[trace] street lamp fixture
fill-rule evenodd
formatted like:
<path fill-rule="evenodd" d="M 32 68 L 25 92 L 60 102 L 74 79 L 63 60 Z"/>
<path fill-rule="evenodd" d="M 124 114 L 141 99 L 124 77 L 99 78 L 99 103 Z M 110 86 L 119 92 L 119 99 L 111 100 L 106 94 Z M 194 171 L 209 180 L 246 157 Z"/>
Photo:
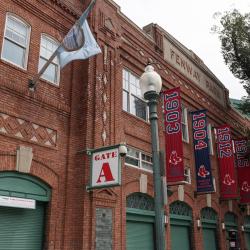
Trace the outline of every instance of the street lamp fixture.
<path fill-rule="evenodd" d="M 149 117 L 151 128 L 152 153 L 153 164 L 154 188 L 154 194 L 155 216 L 155 232 L 156 250 L 165 250 L 165 238 L 164 215 L 164 210 L 162 192 L 161 174 L 160 167 L 159 144 L 158 125 L 158 121 L 157 108 L 159 96 L 161 89 L 162 85 L 162 81 L 160 75 L 154 71 L 154 67 L 152 65 L 148 65 L 145 69 L 145 71 L 142 75 L 139 82 L 143 97 L 148 100 L 149 112 Z"/>

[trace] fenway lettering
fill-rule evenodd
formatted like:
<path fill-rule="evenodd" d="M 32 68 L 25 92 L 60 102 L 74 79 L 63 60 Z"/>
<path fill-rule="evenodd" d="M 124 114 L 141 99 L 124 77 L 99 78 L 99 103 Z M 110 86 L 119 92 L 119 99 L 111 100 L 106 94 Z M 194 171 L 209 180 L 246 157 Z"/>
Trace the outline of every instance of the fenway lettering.
<path fill-rule="evenodd" d="M 186 53 L 182 52 L 180 49 L 175 46 L 165 37 L 163 42 L 164 46 L 164 59 L 168 62 L 185 76 L 198 86 L 208 94 L 216 101 L 222 105 L 225 106 L 226 101 L 225 96 L 225 90 L 222 84 L 216 82 L 213 77 L 207 77 L 208 73 L 204 73 L 204 65 L 200 59 L 196 58 L 197 59 L 191 58 L 194 57 L 190 54 L 190 50 Z M 185 51 L 185 49 L 182 50 Z M 193 62 L 196 61 L 196 63 Z"/>
<path fill-rule="evenodd" d="M 120 160 L 119 151 L 118 147 L 112 148 L 106 148 L 101 150 L 97 150 L 92 153 L 92 161 L 91 182 L 91 188 L 97 187 L 110 186 L 119 185 L 120 183 Z"/>

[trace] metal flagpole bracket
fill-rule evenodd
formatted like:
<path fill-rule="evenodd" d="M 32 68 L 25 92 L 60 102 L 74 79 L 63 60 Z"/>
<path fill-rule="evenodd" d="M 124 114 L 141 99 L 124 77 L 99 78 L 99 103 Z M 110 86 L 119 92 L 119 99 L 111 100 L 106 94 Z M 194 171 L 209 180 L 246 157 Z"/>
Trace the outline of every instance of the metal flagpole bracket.
<path fill-rule="evenodd" d="M 35 84 L 33 80 L 32 79 L 28 79 L 28 84 L 29 90 L 34 92 L 35 90 L 36 85 Z"/>

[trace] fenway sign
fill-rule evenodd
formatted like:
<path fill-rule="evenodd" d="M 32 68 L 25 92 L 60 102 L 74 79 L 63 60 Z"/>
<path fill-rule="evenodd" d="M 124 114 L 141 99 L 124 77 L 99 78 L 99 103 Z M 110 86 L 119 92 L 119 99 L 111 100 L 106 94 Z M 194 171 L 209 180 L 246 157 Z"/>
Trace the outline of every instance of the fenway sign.
<path fill-rule="evenodd" d="M 91 179 L 90 187 L 88 187 L 92 189 L 94 188 L 98 188 L 121 185 L 120 184 L 120 175 L 121 177 L 120 170 L 120 166 L 121 164 L 119 152 L 119 146 L 121 145 L 117 145 L 113 146 L 107 147 L 91 151 L 91 176 L 90 181 Z"/>

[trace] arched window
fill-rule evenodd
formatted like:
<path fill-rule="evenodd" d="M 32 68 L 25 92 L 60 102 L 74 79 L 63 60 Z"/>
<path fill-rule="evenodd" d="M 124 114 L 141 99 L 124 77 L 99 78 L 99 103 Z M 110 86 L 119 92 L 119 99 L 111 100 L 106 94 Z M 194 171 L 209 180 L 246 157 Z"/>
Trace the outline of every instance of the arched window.
<path fill-rule="evenodd" d="M 201 212 L 201 220 L 206 221 L 206 220 L 209 221 L 215 221 L 213 222 L 217 223 L 217 220 L 218 216 L 215 210 L 209 207 L 206 207 L 202 209 Z"/>
<path fill-rule="evenodd" d="M 8 13 L 6 16 L 6 21 L 5 26 L 4 37 L 1 56 L 2 59 L 24 69 L 28 68 L 27 67 L 27 62 L 29 45 L 30 37 L 30 31 L 31 29 L 29 25 L 23 21 L 18 17 L 12 14 Z"/>
<path fill-rule="evenodd" d="M 38 71 L 40 70 L 45 63 L 49 60 L 51 56 L 58 47 L 59 43 L 48 35 L 42 34 L 41 37 L 40 49 L 40 53 Z M 60 75 L 60 70 L 58 57 L 55 57 L 49 65 L 45 71 L 42 76 L 42 78 L 54 84 L 59 85 Z"/>
<path fill-rule="evenodd" d="M 176 201 L 170 204 L 170 215 L 175 215 L 186 216 L 192 218 L 192 210 L 190 206 L 189 206 L 184 202 L 178 201 Z"/>
<path fill-rule="evenodd" d="M 129 208 L 141 209 L 142 210 L 154 211 L 154 202 L 153 198 L 148 195 L 141 193 L 133 193 L 127 197 L 127 201 L 126 207 Z"/>

